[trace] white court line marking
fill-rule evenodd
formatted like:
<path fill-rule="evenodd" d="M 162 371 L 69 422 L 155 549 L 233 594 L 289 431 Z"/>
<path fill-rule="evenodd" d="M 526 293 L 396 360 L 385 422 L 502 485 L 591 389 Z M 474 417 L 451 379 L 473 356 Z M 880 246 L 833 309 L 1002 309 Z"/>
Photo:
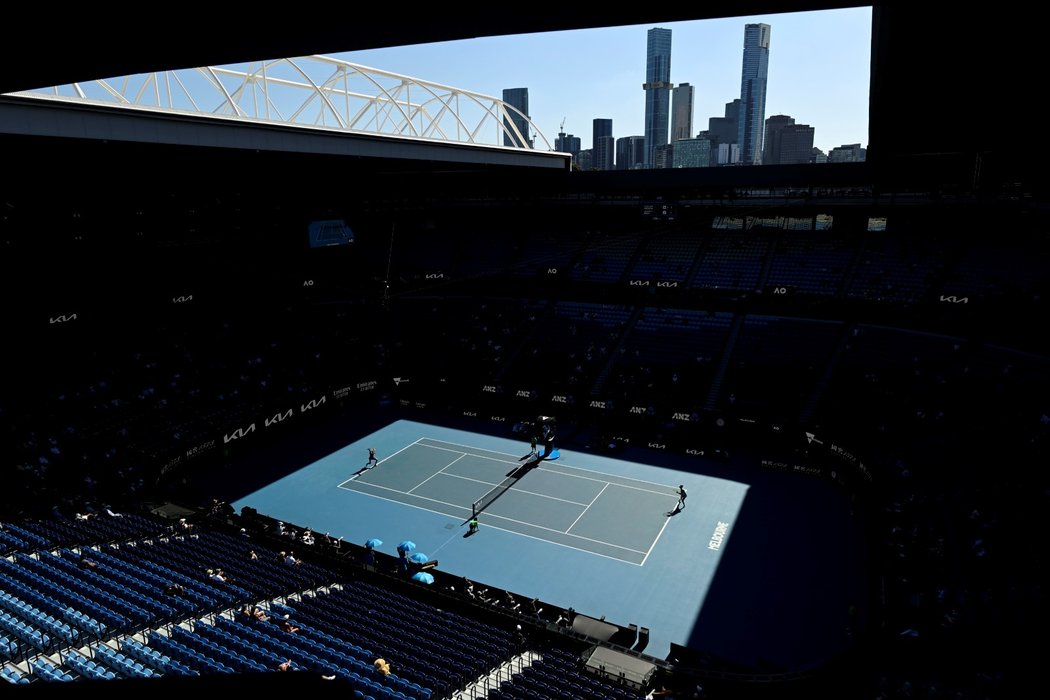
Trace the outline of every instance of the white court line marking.
<path fill-rule="evenodd" d="M 413 505 L 404 501 L 387 498 L 356 489 L 350 488 L 345 488 L 341 484 L 338 488 L 345 490 L 390 501 L 404 505 Z M 413 498 L 417 498 L 438 503 L 462 510 L 470 511 L 470 508 L 423 496 L 412 494 Z M 409 495 L 404 492 L 377 484 L 366 482 L 360 482 L 370 487 L 378 488 L 404 495 Z M 445 512 L 440 514 L 448 516 Z M 420 509 L 429 510 L 425 508 L 419 507 Z M 439 511 L 429 511 L 432 512 L 439 513 Z"/>
<path fill-rule="evenodd" d="M 623 563 L 636 566 L 641 566 L 641 564 L 628 560 L 587 549 L 577 547 L 564 543 L 556 542 L 522 532 L 501 527 L 497 525 L 486 524 L 485 527 L 494 529 L 535 540 L 549 544 L 566 548 L 592 555 L 606 558 Z M 573 538 L 578 536 L 570 535 Z"/>
<path fill-rule="evenodd" d="M 417 442 L 420 440 L 430 440 L 440 443 L 454 445 L 460 447 L 467 447 L 475 450 L 484 449 L 474 445 L 467 445 L 462 443 L 458 443 L 422 436 Z M 500 454 L 508 456 L 515 456 L 510 453 L 494 450 L 486 450 L 485 451 L 495 454 Z M 425 446 L 436 447 L 431 445 L 423 445 Z M 441 450 L 446 448 L 437 448 Z"/>
<path fill-rule="evenodd" d="M 491 513 L 486 513 L 487 518 L 498 518 L 530 527 L 556 533 L 591 542 L 644 555 L 644 551 L 638 550 L 607 542 L 595 539 L 568 533 L 564 531 L 542 526 L 537 524 Z M 412 494 L 413 498 L 418 498 L 464 510 L 469 510 L 462 506 L 423 496 Z M 400 494 L 404 494 L 404 492 L 394 489 L 376 484 L 365 482 L 361 482 L 368 486 L 382 489 Z M 368 496 L 372 496 L 372 494 L 354 489 L 343 489 L 353 491 Z M 375 496 L 384 500 L 388 500 L 399 503 L 404 503 L 401 501 Z M 429 509 L 422 508 L 424 511 Z M 554 545 L 559 543 L 552 542 Z M 509 532 L 517 532 L 512 530 Z"/>
<path fill-rule="evenodd" d="M 482 511 L 488 518 L 497 518 L 539 529 L 566 535 L 566 536 L 591 542 L 611 547 L 644 555 L 645 552 L 628 547 L 611 543 L 605 542 L 601 540 L 573 534 L 552 528 L 542 526 L 508 517 Z"/>
<path fill-rule="evenodd" d="M 437 449 L 490 460 L 508 464 L 521 464 L 520 461 L 501 460 L 484 455 L 463 452 L 462 450 L 454 450 L 427 444 L 420 444 L 426 448 Z M 535 469 L 567 477 L 607 484 L 612 483 L 605 479 L 598 479 L 593 477 L 583 476 L 553 469 L 541 467 L 536 467 Z M 663 491 L 657 491 L 624 484 L 615 484 L 621 487 L 654 494 L 677 498 L 677 494 Z M 644 483 L 653 483 L 609 474 L 603 474 L 607 477 L 614 477 Z M 598 475 L 603 473 L 589 470 L 584 470 Z M 568 465 L 568 469 L 578 469 Z"/>
<path fill-rule="evenodd" d="M 594 539 L 572 534 L 566 531 L 559 531 L 552 528 L 548 528 L 531 523 L 489 513 L 489 517 L 493 517 L 527 526 L 558 533 L 570 537 L 592 542 L 606 546 L 631 552 L 644 555 L 642 562 L 638 563 L 612 556 L 562 543 L 556 542 L 525 533 L 489 524 L 488 527 L 510 533 L 536 540 L 597 556 L 610 559 L 631 565 L 640 566 L 644 564 L 656 543 L 659 539 L 667 525 L 666 521 L 648 551 L 644 552 L 630 548 Z M 409 448 L 410 447 L 416 445 L 453 452 L 459 452 L 461 457 L 469 455 L 494 461 L 507 463 L 511 464 L 520 463 L 521 460 L 501 460 L 484 455 L 458 450 L 452 450 L 435 445 L 425 444 L 419 444 L 424 440 L 429 440 L 436 442 L 469 448 L 473 450 L 483 449 L 476 446 L 466 445 L 461 443 L 457 443 L 421 436 L 421 437 L 390 455 L 379 462 L 380 463 L 384 462 Z M 447 517 L 454 517 L 449 514 L 441 511 L 437 511 L 400 500 L 385 497 L 374 494 L 368 493 L 355 489 L 345 489 L 344 485 L 356 480 L 355 478 L 350 478 L 339 484 L 337 488 L 354 491 L 363 495 L 406 506 Z M 650 492 L 660 495 L 674 496 L 675 494 L 650 490 L 623 484 L 617 484 L 604 480 L 587 477 L 547 468 L 545 471 L 566 476 L 596 481 L 606 484 L 602 491 L 610 485 L 615 485 L 624 488 Z M 657 486 L 667 487 L 658 483 L 636 478 L 600 472 L 596 470 L 578 467 L 562 464 L 566 469 L 571 469 L 609 477 L 615 477 L 619 479 Z M 451 507 L 458 510 L 467 510 L 465 507 L 430 498 L 425 497 L 414 494 L 405 494 L 421 499 L 430 501 Z M 361 482 L 361 483 L 397 493 L 405 493 L 399 491 L 368 482 Z M 494 454 L 501 454 L 510 457 L 514 456 L 513 454 L 492 450 L 484 450 Z M 457 475 L 446 474 L 446 476 L 455 476 Z M 534 494 L 533 495 L 543 496 L 543 494 Z M 574 503 L 570 501 L 565 502 Z"/>
<path fill-rule="evenodd" d="M 666 485 L 641 479 L 602 472 L 592 469 L 577 467 L 563 463 L 559 461 L 559 465 L 569 469 L 577 470 L 609 477 L 614 476 L 617 478 L 661 487 L 668 488 Z M 417 442 L 424 440 L 431 440 L 437 442 L 441 442 L 454 445 L 461 447 L 468 447 L 477 450 L 483 449 L 476 446 L 472 446 L 425 437 L 418 438 Z M 514 456 L 508 453 L 492 450 L 484 450 L 496 454 L 501 454 L 509 456 Z M 424 447 L 431 447 L 437 449 L 448 449 L 438 447 L 434 445 L 423 444 Z M 555 470 L 547 469 L 550 471 L 555 471 L 555 473 L 562 473 Z M 567 476 L 576 476 L 576 475 L 564 473 Z M 638 488 L 636 487 L 631 487 L 620 484 L 628 488 Z M 484 457 L 484 455 L 473 455 L 475 456 Z M 451 451 L 461 451 L 459 450 L 448 450 Z M 501 461 L 495 459 L 492 461 Z M 577 477 L 580 478 L 587 478 L 585 477 Z M 655 492 L 658 493 L 665 493 L 663 492 Z M 550 463 L 552 460 L 548 460 Z"/>
<path fill-rule="evenodd" d="M 566 534 L 568 534 L 578 521 L 586 513 L 589 508 L 605 491 L 608 488 L 609 484 L 607 483 L 598 494 L 592 499 L 591 503 L 586 505 L 586 506 L 580 514 L 569 527 L 566 531 Z"/>
<path fill-rule="evenodd" d="M 610 482 L 606 479 L 600 479 L 592 477 L 576 475 L 541 467 L 536 470 L 545 471 L 563 476 L 585 480 L 594 481 L 599 483 L 612 484 L 623 488 L 660 495 L 677 498 L 676 494 L 642 488 L 625 484 L 621 484 Z M 604 475 L 608 477 L 615 477 L 618 475 Z M 594 472 L 592 473 L 600 474 L 600 472 Z M 421 446 L 427 447 L 425 444 Z"/>
<path fill-rule="evenodd" d="M 521 463 L 517 461 L 503 460 L 483 455 L 466 452 L 458 449 L 453 450 L 448 448 L 440 447 L 433 445 L 423 444 L 419 446 L 435 449 L 458 453 L 465 456 L 472 456 L 487 459 L 494 461 L 510 464 Z M 477 450 L 482 448 L 473 448 Z"/>
<path fill-rule="evenodd" d="M 517 488 L 512 485 L 508 487 L 508 490 L 513 490 L 514 492 L 527 494 L 580 506 L 588 506 L 588 504 L 577 502 L 523 489 Z M 445 476 L 467 480 L 491 486 L 499 486 L 500 484 L 495 484 L 485 481 L 450 473 L 444 473 Z"/>
<path fill-rule="evenodd" d="M 422 437 L 398 450 L 389 456 L 377 462 L 377 466 L 382 463 L 402 452 L 412 446 L 417 444 L 425 438 Z M 355 476 L 340 483 L 338 487 L 342 488 L 342 485 L 351 481 L 355 481 Z"/>
<path fill-rule="evenodd" d="M 650 546 L 648 551 L 645 554 L 641 563 L 641 565 L 644 565 L 653 549 L 656 545 L 663 533 L 671 519 L 669 515 L 668 517 L 665 517 L 665 521 L 659 532 L 657 536 Z"/>
<path fill-rule="evenodd" d="M 451 466 L 461 459 L 467 455 L 461 455 L 441 469 L 425 479 L 421 482 L 405 493 L 412 494 L 413 491 L 421 486 L 431 479 L 443 473 L 445 469 Z"/>

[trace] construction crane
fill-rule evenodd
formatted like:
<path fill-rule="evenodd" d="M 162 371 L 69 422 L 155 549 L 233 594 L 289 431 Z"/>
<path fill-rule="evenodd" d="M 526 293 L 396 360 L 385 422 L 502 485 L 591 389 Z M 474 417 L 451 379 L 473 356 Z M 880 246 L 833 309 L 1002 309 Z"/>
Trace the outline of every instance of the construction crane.
<path fill-rule="evenodd" d="M 566 118 L 564 116 L 563 118 L 559 128 L 559 133 L 564 133 L 564 126 Z"/>

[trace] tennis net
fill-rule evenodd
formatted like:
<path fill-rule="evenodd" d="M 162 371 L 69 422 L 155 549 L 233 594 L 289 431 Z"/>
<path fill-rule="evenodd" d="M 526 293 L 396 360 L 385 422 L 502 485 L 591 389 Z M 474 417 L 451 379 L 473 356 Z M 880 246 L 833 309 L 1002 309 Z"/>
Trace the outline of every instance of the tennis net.
<path fill-rule="evenodd" d="M 472 515 L 476 516 L 513 485 L 518 480 L 517 477 L 512 476 L 504 479 L 502 482 L 491 489 L 479 499 L 472 503 Z"/>

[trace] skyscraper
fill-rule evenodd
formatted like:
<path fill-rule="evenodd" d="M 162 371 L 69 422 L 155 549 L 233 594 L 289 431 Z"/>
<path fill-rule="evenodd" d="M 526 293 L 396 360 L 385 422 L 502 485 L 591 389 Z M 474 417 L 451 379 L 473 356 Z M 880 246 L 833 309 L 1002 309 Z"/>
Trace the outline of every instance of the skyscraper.
<path fill-rule="evenodd" d="M 766 97 L 771 27 L 766 23 L 745 24 L 745 31 L 742 70 L 740 115 L 738 122 L 738 141 L 740 152 L 740 162 L 745 165 L 756 165 L 762 163 Z"/>
<path fill-rule="evenodd" d="M 866 149 L 862 148 L 859 143 L 839 146 L 832 149 L 828 155 L 828 163 L 854 162 L 862 162 L 866 160 Z"/>
<path fill-rule="evenodd" d="M 581 138 L 563 132 L 559 132 L 554 145 L 555 150 L 559 152 L 569 153 L 573 156 L 573 161 L 577 161 L 579 153 L 581 149 Z"/>
<path fill-rule="evenodd" d="M 504 133 L 503 142 L 505 146 L 532 147 L 532 140 L 528 128 L 529 106 L 528 88 L 521 88 L 503 89 L 503 101 L 522 113 L 508 112 L 504 118 L 504 126 L 508 129 Z M 523 141 L 519 140 L 513 132 L 513 127 L 516 127 Z"/>
<path fill-rule="evenodd" d="M 632 170 L 644 167 L 645 151 L 645 143 L 644 136 L 637 135 L 618 138 L 616 142 L 616 170 Z"/>
<path fill-rule="evenodd" d="M 808 125 L 796 124 L 794 118 L 786 115 L 774 115 L 766 120 L 766 129 L 763 160 L 763 164 L 773 165 L 800 164 L 810 163 L 812 159 L 812 151 L 815 129 Z"/>
<path fill-rule="evenodd" d="M 786 127 L 795 124 L 795 118 L 785 115 L 774 115 L 765 120 L 765 131 L 762 160 L 763 164 L 771 165 L 780 164 L 781 146 L 780 138 L 782 130 Z"/>
<path fill-rule="evenodd" d="M 645 112 L 646 166 L 651 167 L 654 160 L 653 155 L 656 147 L 668 144 L 668 130 L 671 84 L 670 79 L 671 47 L 671 29 L 653 28 L 647 32 L 647 56 L 646 81 L 643 85 L 646 99 Z"/>
<path fill-rule="evenodd" d="M 735 143 L 738 136 L 739 128 L 740 100 L 739 98 L 725 104 L 724 117 L 710 117 L 708 130 L 711 138 L 719 143 Z"/>
<path fill-rule="evenodd" d="M 673 88 L 672 99 L 671 134 L 671 141 L 693 138 L 693 131 L 694 87 L 686 82 Z"/>
<path fill-rule="evenodd" d="M 814 127 L 808 125 L 794 124 L 782 129 L 779 134 L 779 149 L 778 164 L 806 164 L 812 162 L 812 154 L 815 131 Z"/>
<path fill-rule="evenodd" d="M 615 140 L 613 136 L 612 119 L 596 118 L 593 122 L 593 130 L 592 147 L 594 154 L 593 161 L 595 170 L 613 170 L 615 161 Z"/>

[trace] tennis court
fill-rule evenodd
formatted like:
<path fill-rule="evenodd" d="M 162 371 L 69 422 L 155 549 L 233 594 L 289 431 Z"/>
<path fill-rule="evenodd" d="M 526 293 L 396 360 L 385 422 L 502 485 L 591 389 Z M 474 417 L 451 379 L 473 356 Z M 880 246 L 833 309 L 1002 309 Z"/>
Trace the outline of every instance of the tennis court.
<path fill-rule="evenodd" d="M 339 487 L 464 520 L 471 518 L 473 504 L 492 493 L 479 508 L 478 519 L 486 527 L 493 527 L 537 539 L 642 566 L 668 524 L 668 514 L 679 501 L 676 488 L 635 479 L 603 474 L 556 461 L 542 461 L 533 467 L 516 455 L 423 437 L 382 460 L 377 466 L 350 477 Z M 625 512 L 630 514 L 630 527 L 621 527 Z"/>
<path fill-rule="evenodd" d="M 400 419 L 374 429 L 336 423 L 316 442 L 335 446 L 330 452 L 306 445 L 269 455 L 272 460 L 294 460 L 296 449 L 322 455 L 289 465 L 282 475 L 230 502 L 360 544 L 374 538 L 382 541 L 376 551 L 393 555 L 396 543 L 410 538 L 442 571 L 558 605 L 623 624 L 635 623 L 652 629 L 647 653 L 663 658 L 673 643 L 706 650 L 746 664 L 771 663 L 788 670 L 828 657 L 842 645 L 849 603 L 864 599 L 858 531 L 845 494 L 832 484 L 736 463 L 728 464 L 644 450 L 630 450 L 615 456 L 578 451 L 563 445 L 559 459 L 536 463 L 480 510 L 478 533 L 468 533 L 472 505 L 524 464 L 529 442 L 513 435 L 499 436 L 447 425 Z M 681 483 L 690 494 L 688 507 L 670 518 Z M 379 464 L 367 469 L 368 447 L 376 447 Z"/>

